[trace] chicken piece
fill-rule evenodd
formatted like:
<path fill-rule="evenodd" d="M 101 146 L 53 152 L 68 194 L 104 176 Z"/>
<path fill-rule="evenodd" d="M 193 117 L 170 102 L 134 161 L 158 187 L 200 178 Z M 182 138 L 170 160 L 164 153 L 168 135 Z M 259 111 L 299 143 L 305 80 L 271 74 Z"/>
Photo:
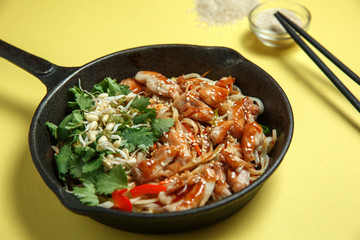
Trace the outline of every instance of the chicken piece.
<path fill-rule="evenodd" d="M 181 89 L 181 90 L 185 91 L 188 85 L 192 85 L 190 86 L 195 87 L 201 85 L 209 85 L 203 80 L 194 78 L 186 79 L 182 76 L 181 76 L 177 78 L 177 81 Z"/>
<path fill-rule="evenodd" d="M 191 92 L 188 92 L 183 94 L 178 98 L 174 101 L 173 105 L 186 117 L 192 118 L 192 119 L 203 122 L 207 122 L 214 118 L 214 111 L 207 105 L 202 101 L 198 99 L 198 98 L 195 94 Z"/>
<path fill-rule="evenodd" d="M 200 99 L 213 108 L 218 108 L 227 98 L 232 89 L 235 79 L 231 77 L 224 77 L 215 83 L 215 86 L 209 85 L 203 87 L 198 90 L 198 91 L 200 95 Z"/>
<path fill-rule="evenodd" d="M 247 97 L 246 96 L 243 100 L 243 107 L 245 111 L 245 115 L 246 123 L 250 123 L 255 122 L 256 119 L 259 114 L 260 110 L 259 106 L 253 103 L 255 102 L 251 99 L 252 98 Z"/>
<path fill-rule="evenodd" d="M 212 141 L 217 144 L 219 144 L 225 141 L 227 135 L 229 130 L 233 124 L 233 121 L 221 121 L 213 128 L 209 136 Z"/>
<path fill-rule="evenodd" d="M 142 161 L 134 165 L 132 169 L 132 174 L 138 184 L 142 184 L 159 177 L 164 176 L 168 176 L 173 173 L 168 169 L 166 169 L 166 165 L 167 167 L 179 153 L 179 148 L 175 146 L 162 146 L 157 150 L 156 150 L 151 158 L 147 160 Z"/>
<path fill-rule="evenodd" d="M 232 191 L 237 192 L 248 186 L 250 183 L 250 172 L 242 168 L 238 174 L 236 171 L 229 168 L 227 172 L 227 178 L 229 183 L 232 190 Z"/>
<path fill-rule="evenodd" d="M 179 190 L 179 189 L 184 187 L 186 183 L 189 179 L 191 177 L 191 173 L 188 171 L 186 171 L 180 174 L 176 174 L 160 182 L 159 184 L 164 185 L 167 187 L 167 194 L 171 194 Z"/>
<path fill-rule="evenodd" d="M 256 119 L 259 114 L 260 108 L 256 105 L 252 99 L 248 97 L 244 97 L 244 98 L 240 100 L 235 102 L 230 111 L 228 119 L 234 121 L 234 125 L 230 128 L 230 132 L 233 137 L 240 139 L 243 133 L 245 124 L 255 122 Z"/>
<path fill-rule="evenodd" d="M 232 90 L 234 82 L 235 82 L 235 78 L 234 78 L 230 76 L 228 77 L 223 77 L 218 81 L 215 83 L 215 86 L 217 86 L 227 89 L 228 92 L 230 93 Z"/>
<path fill-rule="evenodd" d="M 250 162 L 255 159 L 254 152 L 255 148 L 262 143 L 265 137 L 263 133 L 262 127 L 261 127 L 258 123 L 255 122 L 251 123 L 245 124 L 244 131 L 241 141 L 241 144 L 243 148 L 243 152 L 244 158 L 245 161 Z"/>
<path fill-rule="evenodd" d="M 139 71 L 135 76 L 135 80 L 141 84 L 145 84 L 148 89 L 153 93 L 166 97 L 168 97 L 174 99 L 178 98 L 182 92 L 179 85 L 175 82 L 169 79 L 163 75 L 159 73 L 150 71 Z"/>
<path fill-rule="evenodd" d="M 259 114 L 260 109 L 258 105 L 254 104 L 254 102 L 251 98 L 247 97 L 244 97 L 244 98 L 238 101 L 233 105 L 232 112 L 234 118 L 240 118 L 240 117 L 245 119 L 246 123 L 250 123 L 254 122 Z"/>
<path fill-rule="evenodd" d="M 205 165 L 204 170 L 204 175 L 206 183 L 204 191 L 204 194 L 201 201 L 200 202 L 199 206 L 204 206 L 211 196 L 214 190 L 216 181 L 216 174 L 215 170 L 209 167 L 209 165 Z"/>
<path fill-rule="evenodd" d="M 242 135 L 244 126 L 245 124 L 245 111 L 243 107 L 243 100 L 238 100 L 240 101 L 235 102 L 233 106 L 230 111 L 228 119 L 231 120 L 233 120 L 233 126 L 231 126 L 230 131 L 231 135 L 236 138 L 240 139 Z"/>
<path fill-rule="evenodd" d="M 164 210 L 169 212 L 176 211 L 180 211 L 194 208 L 202 206 L 206 204 L 212 193 L 215 187 L 216 178 L 215 171 L 209 167 L 205 166 L 202 174 L 189 179 L 182 189 L 180 193 L 176 193 L 181 197 L 174 198 L 178 201 L 164 207 Z"/>
<path fill-rule="evenodd" d="M 242 151 L 242 149 L 236 149 L 235 151 L 231 152 L 226 149 L 224 149 L 219 156 L 221 161 L 226 163 L 230 165 L 232 167 L 230 168 L 236 169 L 239 167 L 244 167 L 248 169 L 253 167 L 253 165 L 249 162 L 246 161 L 242 159 L 243 157 L 240 151 Z"/>
<path fill-rule="evenodd" d="M 205 192 L 206 181 L 205 183 L 204 179 L 201 179 L 200 181 L 195 184 L 191 187 L 189 192 L 186 193 L 183 199 L 178 202 L 180 204 L 176 204 L 176 211 L 180 211 L 189 209 L 199 207 L 199 206 Z"/>
<path fill-rule="evenodd" d="M 232 194 L 230 188 L 229 183 L 228 185 L 227 180 L 224 163 L 219 161 L 216 161 L 214 165 L 214 169 L 216 176 L 217 176 L 214 190 L 212 194 L 212 198 L 216 201 L 220 200 L 231 195 Z"/>
<path fill-rule="evenodd" d="M 176 131 L 174 127 L 172 127 L 169 131 L 168 133 L 167 133 L 161 138 L 162 142 L 167 143 L 170 145 L 179 147 L 179 153 L 176 158 L 175 161 L 180 163 L 181 167 L 182 166 L 189 162 L 192 158 L 192 154 L 190 150 L 190 147 L 187 145 L 185 136 Z"/>
<path fill-rule="evenodd" d="M 207 87 L 201 88 L 198 90 L 200 97 L 200 99 L 210 106 L 211 107 L 215 108 L 219 107 L 220 104 L 225 101 L 229 94 L 229 91 L 225 88 L 217 86 L 209 86 Z"/>
<path fill-rule="evenodd" d="M 222 116 L 228 113 L 231 109 L 230 103 L 226 101 L 224 102 L 219 104 L 218 109 L 218 115 L 221 116 Z"/>

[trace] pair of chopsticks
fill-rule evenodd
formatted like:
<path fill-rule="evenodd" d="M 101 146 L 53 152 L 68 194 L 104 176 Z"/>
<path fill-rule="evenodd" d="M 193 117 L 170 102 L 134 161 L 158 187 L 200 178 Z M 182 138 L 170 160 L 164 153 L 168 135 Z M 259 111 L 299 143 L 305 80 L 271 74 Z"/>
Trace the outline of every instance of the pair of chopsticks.
<path fill-rule="evenodd" d="M 347 75 L 357 83 L 360 85 L 360 78 L 351 70 L 346 66 L 338 59 L 327 50 L 319 43 L 301 28 L 278 11 L 274 15 L 293 39 L 304 51 L 322 71 L 332 82 L 338 89 L 348 100 L 355 108 L 360 113 L 360 102 L 337 77 L 324 63 L 310 48 L 300 37 L 297 33 L 298 33 L 303 37 L 317 49 Z"/>

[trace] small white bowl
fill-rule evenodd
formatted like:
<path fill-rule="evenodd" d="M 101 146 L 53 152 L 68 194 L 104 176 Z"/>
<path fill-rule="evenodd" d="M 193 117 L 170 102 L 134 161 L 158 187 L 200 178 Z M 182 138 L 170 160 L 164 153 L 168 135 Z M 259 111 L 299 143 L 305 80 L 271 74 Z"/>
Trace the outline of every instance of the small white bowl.
<path fill-rule="evenodd" d="M 278 11 L 279 11 L 306 31 L 309 27 L 311 19 L 311 15 L 307 8 L 298 3 L 286 0 L 271 0 L 259 4 L 253 8 L 250 12 L 248 17 L 251 29 L 257 37 L 264 45 L 272 47 L 285 47 L 290 45 L 294 42 L 291 37 L 282 26 L 279 22 L 274 15 Z"/>

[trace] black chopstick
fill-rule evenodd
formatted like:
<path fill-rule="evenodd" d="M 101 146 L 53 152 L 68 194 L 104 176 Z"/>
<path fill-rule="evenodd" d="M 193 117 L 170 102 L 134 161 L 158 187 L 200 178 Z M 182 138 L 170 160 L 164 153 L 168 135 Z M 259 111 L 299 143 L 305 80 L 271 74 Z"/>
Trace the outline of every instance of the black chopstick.
<path fill-rule="evenodd" d="M 294 29 L 302 36 L 307 40 L 337 66 L 346 74 L 359 84 L 360 84 L 360 78 L 323 47 L 315 40 L 298 26 L 281 13 L 276 11 L 275 16 L 279 21 L 285 29 L 294 40 L 324 73 L 355 108 L 360 113 L 360 102 L 346 87 L 336 76 L 324 63 L 310 48 L 299 36 L 294 30 Z"/>

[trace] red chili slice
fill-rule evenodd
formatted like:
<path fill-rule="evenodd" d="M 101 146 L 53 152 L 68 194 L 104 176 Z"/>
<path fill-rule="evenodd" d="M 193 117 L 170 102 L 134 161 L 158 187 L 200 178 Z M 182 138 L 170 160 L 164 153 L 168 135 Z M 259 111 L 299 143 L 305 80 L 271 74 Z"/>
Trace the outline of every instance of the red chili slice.
<path fill-rule="evenodd" d="M 129 190 L 130 193 L 133 198 L 143 195 L 148 194 L 158 194 L 163 191 L 167 191 L 167 187 L 163 185 L 147 184 L 143 184 L 138 186 L 137 186 Z"/>
<path fill-rule="evenodd" d="M 117 190 L 115 191 L 111 194 L 115 205 L 112 207 L 118 210 L 130 212 L 132 211 L 132 205 L 129 199 L 125 194 L 127 191 L 127 189 L 120 189 L 122 190 Z"/>

